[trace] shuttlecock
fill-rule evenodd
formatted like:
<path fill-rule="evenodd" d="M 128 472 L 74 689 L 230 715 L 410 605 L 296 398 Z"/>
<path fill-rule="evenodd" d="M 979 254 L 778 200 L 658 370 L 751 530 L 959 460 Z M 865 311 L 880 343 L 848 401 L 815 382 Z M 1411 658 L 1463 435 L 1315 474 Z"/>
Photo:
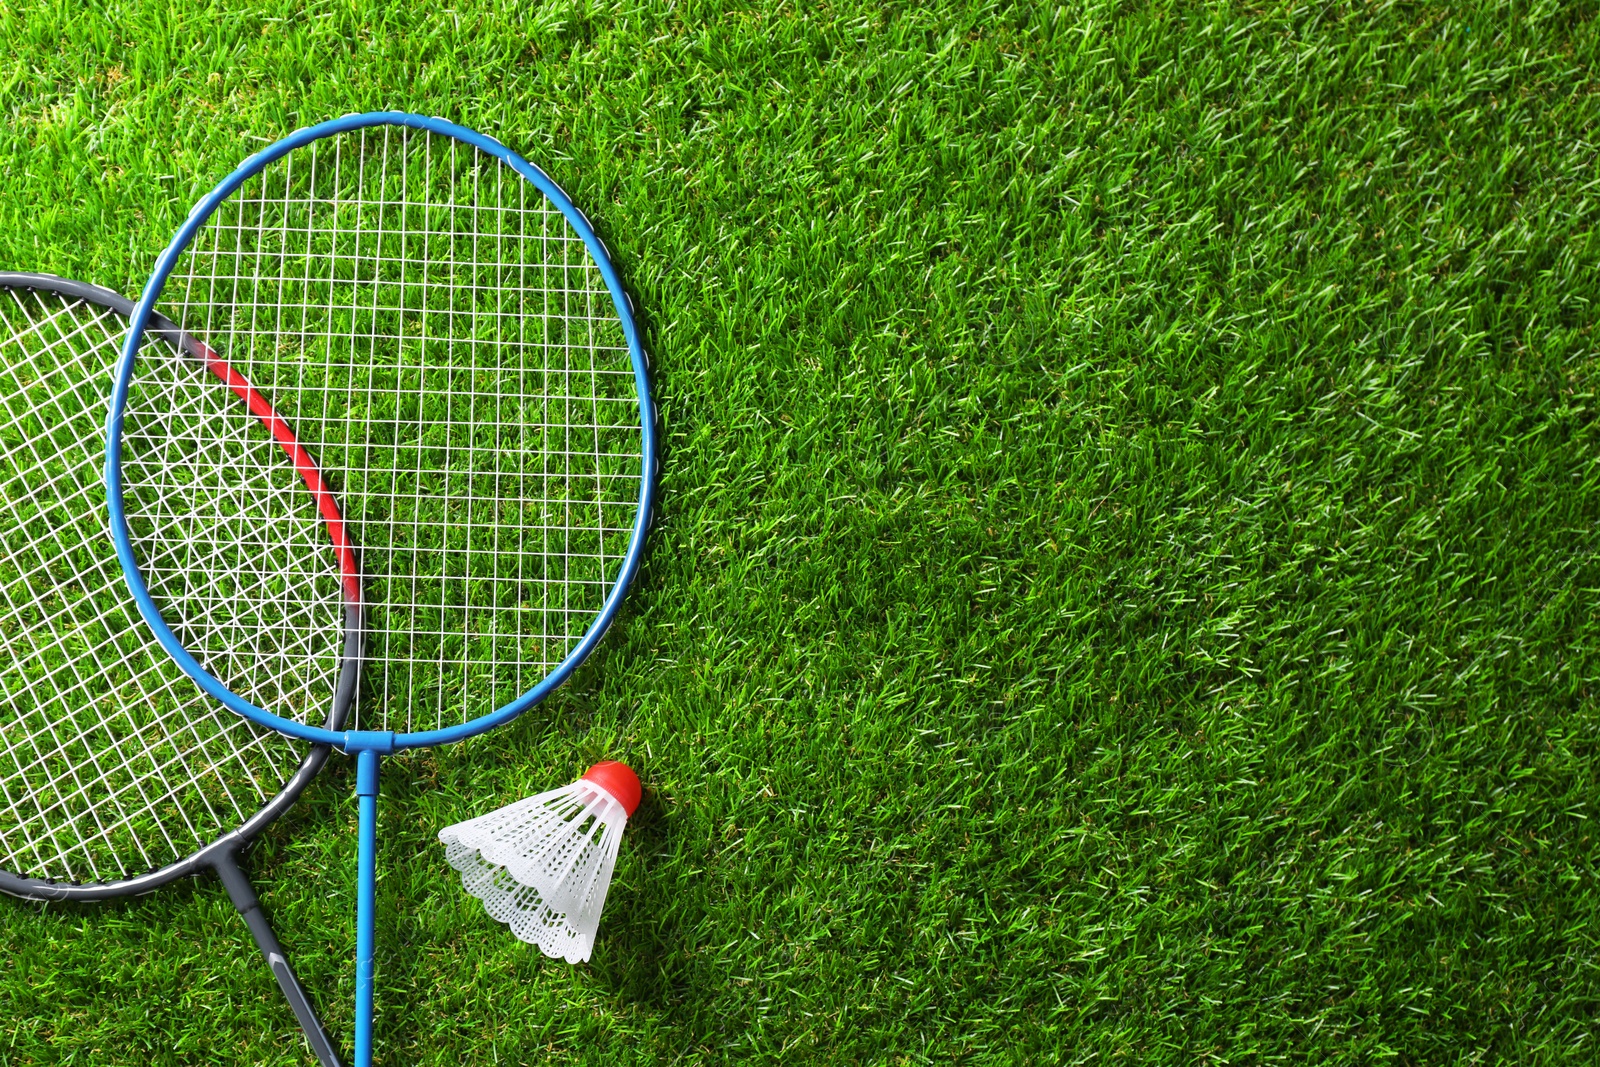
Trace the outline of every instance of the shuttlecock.
<path fill-rule="evenodd" d="M 626 820 L 637 808 L 643 792 L 637 775 L 621 762 L 605 761 L 593 765 L 578 781 L 516 802 L 476 818 L 450 826 L 439 833 L 449 863 L 461 872 L 466 890 L 481 899 L 491 917 L 508 924 L 515 936 L 540 948 L 546 955 L 573 963 L 589 960 Z"/>

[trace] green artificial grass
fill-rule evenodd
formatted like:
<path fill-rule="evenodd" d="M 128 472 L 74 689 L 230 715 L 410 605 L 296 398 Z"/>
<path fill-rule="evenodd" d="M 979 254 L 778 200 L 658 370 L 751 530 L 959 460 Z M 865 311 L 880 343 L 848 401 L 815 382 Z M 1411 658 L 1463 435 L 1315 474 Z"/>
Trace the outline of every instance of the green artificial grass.
<path fill-rule="evenodd" d="M 659 520 L 626 612 L 598 652 L 557 697 L 494 735 L 388 763 L 381 806 L 377 1050 L 380 1063 L 1594 1063 L 1600 1003 L 1597 772 L 1600 768 L 1600 433 L 1595 414 L 1600 29 L 1593 4 L 909 5 L 228 5 L 0 3 L 0 268 L 54 271 L 135 292 L 193 201 L 252 150 L 304 123 L 378 107 L 435 113 L 491 133 L 549 170 L 595 221 L 639 303 L 666 429 Z M 202 879 L 116 905 L 44 906 L 0 899 L 0 1064 L 309 1064 L 290 1015 L 220 886 Z M 444 825 L 570 778 L 608 755 L 635 763 L 648 795 L 628 832 L 592 963 L 569 968 L 516 941 L 461 890 L 433 836 Z M 339 759 L 247 857 L 278 930 L 338 1042 L 349 1051 L 355 843 L 352 767 Z"/>

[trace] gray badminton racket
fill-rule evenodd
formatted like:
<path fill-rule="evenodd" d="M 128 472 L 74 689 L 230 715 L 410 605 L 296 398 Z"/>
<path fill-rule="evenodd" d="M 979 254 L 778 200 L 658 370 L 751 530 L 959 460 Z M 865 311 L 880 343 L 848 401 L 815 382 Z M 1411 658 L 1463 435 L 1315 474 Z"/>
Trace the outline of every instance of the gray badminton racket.
<path fill-rule="evenodd" d="M 237 860 L 246 843 L 289 807 L 326 761 L 328 746 L 299 744 L 223 710 L 175 665 L 152 636 L 129 599 L 107 524 L 102 477 L 104 420 L 111 377 L 133 304 L 110 290 L 45 274 L 0 274 L 0 667 L 0 891 L 32 900 L 101 900 L 144 893 L 208 868 L 218 874 L 277 980 L 320 1063 L 333 1067 L 340 1062 Z M 260 697 L 318 689 L 328 697 L 303 713 L 332 728 L 343 722 L 352 701 L 357 666 L 354 655 L 319 667 L 287 648 L 260 655 L 257 692 Z M 225 379 L 232 369 L 166 319 L 156 318 L 148 328 L 155 345 L 182 355 L 161 365 L 162 385 L 173 396 L 190 395 L 192 378 Z M 197 393 L 219 407 L 258 408 L 250 389 Z M 165 513 L 168 528 L 212 524 L 216 517 L 193 507 L 188 514 Z M 220 614 L 194 624 L 204 631 L 233 624 Z M 236 562 L 229 580 L 248 584 L 252 576 Z M 343 537 L 336 524 L 324 523 L 326 538 Z"/>

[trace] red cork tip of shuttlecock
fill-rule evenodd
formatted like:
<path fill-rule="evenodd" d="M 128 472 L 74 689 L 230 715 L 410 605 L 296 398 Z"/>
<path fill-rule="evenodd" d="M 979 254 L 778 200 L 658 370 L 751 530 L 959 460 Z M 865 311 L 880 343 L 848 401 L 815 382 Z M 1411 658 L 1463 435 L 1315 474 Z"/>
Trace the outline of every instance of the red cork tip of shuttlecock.
<path fill-rule="evenodd" d="M 639 778 L 633 770 L 621 762 L 608 760 L 597 763 L 589 768 L 582 777 L 606 790 L 623 806 L 627 816 L 632 817 L 642 798 L 642 788 Z"/>

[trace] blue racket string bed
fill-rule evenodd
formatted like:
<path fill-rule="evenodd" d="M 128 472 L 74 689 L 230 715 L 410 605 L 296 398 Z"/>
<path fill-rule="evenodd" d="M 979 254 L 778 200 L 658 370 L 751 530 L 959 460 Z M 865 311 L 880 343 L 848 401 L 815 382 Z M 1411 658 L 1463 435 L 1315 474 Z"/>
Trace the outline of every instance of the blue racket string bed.
<path fill-rule="evenodd" d="M 299 131 L 250 158 L 199 202 L 162 255 L 136 307 L 114 379 L 107 425 L 105 473 L 112 536 L 129 590 L 157 639 L 197 685 L 240 716 L 304 742 L 334 745 L 356 756 L 359 809 L 355 1064 L 371 1061 L 375 851 L 380 757 L 405 749 L 455 742 L 501 725 L 545 698 L 592 652 L 612 620 L 638 567 L 651 508 L 657 445 L 646 363 L 629 301 L 605 247 L 585 217 L 547 175 L 492 139 L 442 120 L 397 112 L 344 117 Z M 179 379 L 163 366 L 176 356 L 144 339 L 155 314 L 182 322 L 218 367 Z M 319 726 L 353 663 L 360 678 L 347 730 Z M 276 686 L 262 668 L 289 657 L 315 685 Z"/>

